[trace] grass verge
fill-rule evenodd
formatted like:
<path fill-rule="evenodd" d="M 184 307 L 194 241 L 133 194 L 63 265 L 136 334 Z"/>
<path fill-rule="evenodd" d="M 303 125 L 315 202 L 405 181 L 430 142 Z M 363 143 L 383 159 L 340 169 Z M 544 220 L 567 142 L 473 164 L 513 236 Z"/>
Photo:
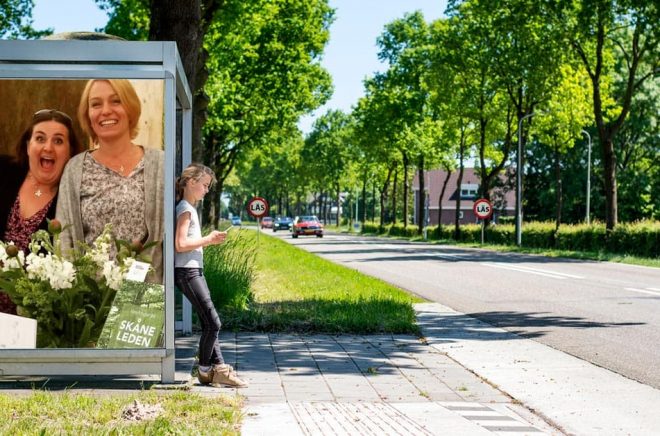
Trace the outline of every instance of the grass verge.
<path fill-rule="evenodd" d="M 589 252 L 565 250 L 545 249 L 538 248 L 520 247 L 507 245 L 489 244 L 462 243 L 451 240 L 425 241 L 420 238 L 411 238 L 408 240 L 422 242 L 484 249 L 501 252 L 512 252 L 524 254 L 532 254 L 550 257 L 568 258 L 585 260 L 604 261 L 614 262 L 627 264 L 660 268 L 660 259 L 642 258 L 633 256 L 603 252 Z"/>
<path fill-rule="evenodd" d="M 252 285 L 253 297 L 248 309 L 226 306 L 221 311 L 224 328 L 237 330 L 344 334 L 403 333 L 418 333 L 412 304 L 422 300 L 381 280 L 366 276 L 354 270 L 333 263 L 264 233 L 260 233 L 258 243 L 256 231 L 241 231 L 241 237 L 252 238 L 256 247 L 255 279 Z"/>
<path fill-rule="evenodd" d="M 60 393 L 36 391 L 27 396 L 0 394 L 0 434 L 22 435 L 31 434 L 83 434 L 87 435 L 126 434 L 152 435 L 169 434 L 203 434 L 240 435 L 241 405 L 239 397 L 207 397 L 188 392 L 176 392 L 160 393 L 144 391 L 135 394 L 107 397 L 76 394 L 68 392 Z M 153 405 L 158 411 L 152 419 L 131 420 L 125 412 L 139 410 L 135 406 L 135 400 L 148 408 Z"/>

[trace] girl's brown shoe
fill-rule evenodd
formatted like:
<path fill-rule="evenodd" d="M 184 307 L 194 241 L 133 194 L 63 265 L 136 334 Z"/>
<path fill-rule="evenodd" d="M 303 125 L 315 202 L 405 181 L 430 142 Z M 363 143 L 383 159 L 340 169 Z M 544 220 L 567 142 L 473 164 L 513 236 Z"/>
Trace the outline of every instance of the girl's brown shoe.
<path fill-rule="evenodd" d="M 236 374 L 234 370 L 230 365 L 226 364 L 220 365 L 214 365 L 212 369 L 213 375 L 211 384 L 215 386 L 219 385 L 232 387 L 239 388 L 247 387 L 249 385 L 240 379 Z"/>
<path fill-rule="evenodd" d="M 213 375 L 213 367 L 210 368 L 209 371 L 202 371 L 198 366 L 198 380 L 200 384 L 210 384 L 212 383 Z"/>

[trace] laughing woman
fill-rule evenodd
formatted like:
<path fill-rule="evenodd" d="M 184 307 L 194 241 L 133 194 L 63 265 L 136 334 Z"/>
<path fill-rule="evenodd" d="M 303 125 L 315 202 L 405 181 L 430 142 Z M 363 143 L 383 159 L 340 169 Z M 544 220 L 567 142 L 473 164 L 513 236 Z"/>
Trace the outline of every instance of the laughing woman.
<path fill-rule="evenodd" d="M 114 238 L 130 241 L 138 240 L 144 244 L 154 241 L 159 242 L 150 253 L 155 272 L 148 277 L 149 281 L 162 283 L 162 267 L 164 154 L 162 150 L 144 147 L 133 142 L 138 133 L 138 124 L 141 113 L 141 104 L 135 90 L 129 81 L 124 79 L 89 80 L 83 91 L 78 110 L 78 119 L 83 129 L 89 136 L 93 145 L 92 150 L 81 153 L 69 161 L 62 177 L 56 215 L 63 225 L 69 225 L 61 234 L 62 247 L 73 248 L 76 241 L 83 241 L 90 245 L 102 233 L 106 224 L 111 224 Z"/>
<path fill-rule="evenodd" d="M 12 241 L 20 249 L 26 252 L 32 233 L 38 230 L 47 228 L 47 219 L 54 219 L 60 179 L 65 165 L 72 155 L 78 153 L 81 149 L 72 126 L 72 120 L 67 114 L 53 109 L 43 109 L 34 114 L 30 124 L 24 131 L 16 145 L 14 157 L 0 155 L 0 173 L 2 177 L 0 183 L 0 239 L 6 242 Z M 16 306 L 5 293 L 0 292 L 0 312 L 16 314 Z"/>

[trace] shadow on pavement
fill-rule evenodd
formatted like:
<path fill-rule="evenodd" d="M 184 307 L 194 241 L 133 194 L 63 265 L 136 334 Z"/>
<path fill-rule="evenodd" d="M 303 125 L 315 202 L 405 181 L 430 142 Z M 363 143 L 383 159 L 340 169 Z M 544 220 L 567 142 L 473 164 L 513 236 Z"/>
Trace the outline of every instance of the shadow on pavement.
<path fill-rule="evenodd" d="M 482 312 L 466 314 L 428 313 L 418 313 L 418 324 L 427 336 L 432 336 L 442 343 L 448 343 L 465 339 L 488 341 L 537 338 L 545 335 L 550 332 L 543 330 L 525 330 L 550 326 L 572 328 L 612 328 L 645 324 L 636 322 L 605 322 L 589 321 L 583 318 L 551 315 L 546 315 L 541 312 L 526 312 L 499 311 L 495 312 Z M 499 331 L 506 328 L 506 332 Z M 491 325 L 482 324 L 487 323 Z"/>

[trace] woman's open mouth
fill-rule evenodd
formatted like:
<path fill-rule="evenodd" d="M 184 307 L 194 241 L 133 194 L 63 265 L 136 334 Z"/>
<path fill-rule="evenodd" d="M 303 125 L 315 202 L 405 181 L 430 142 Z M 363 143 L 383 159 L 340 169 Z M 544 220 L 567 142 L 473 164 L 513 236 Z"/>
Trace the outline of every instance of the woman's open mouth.
<path fill-rule="evenodd" d="M 40 166 L 44 169 L 49 170 L 54 168 L 55 164 L 55 158 L 49 157 L 41 157 L 40 160 Z"/>

